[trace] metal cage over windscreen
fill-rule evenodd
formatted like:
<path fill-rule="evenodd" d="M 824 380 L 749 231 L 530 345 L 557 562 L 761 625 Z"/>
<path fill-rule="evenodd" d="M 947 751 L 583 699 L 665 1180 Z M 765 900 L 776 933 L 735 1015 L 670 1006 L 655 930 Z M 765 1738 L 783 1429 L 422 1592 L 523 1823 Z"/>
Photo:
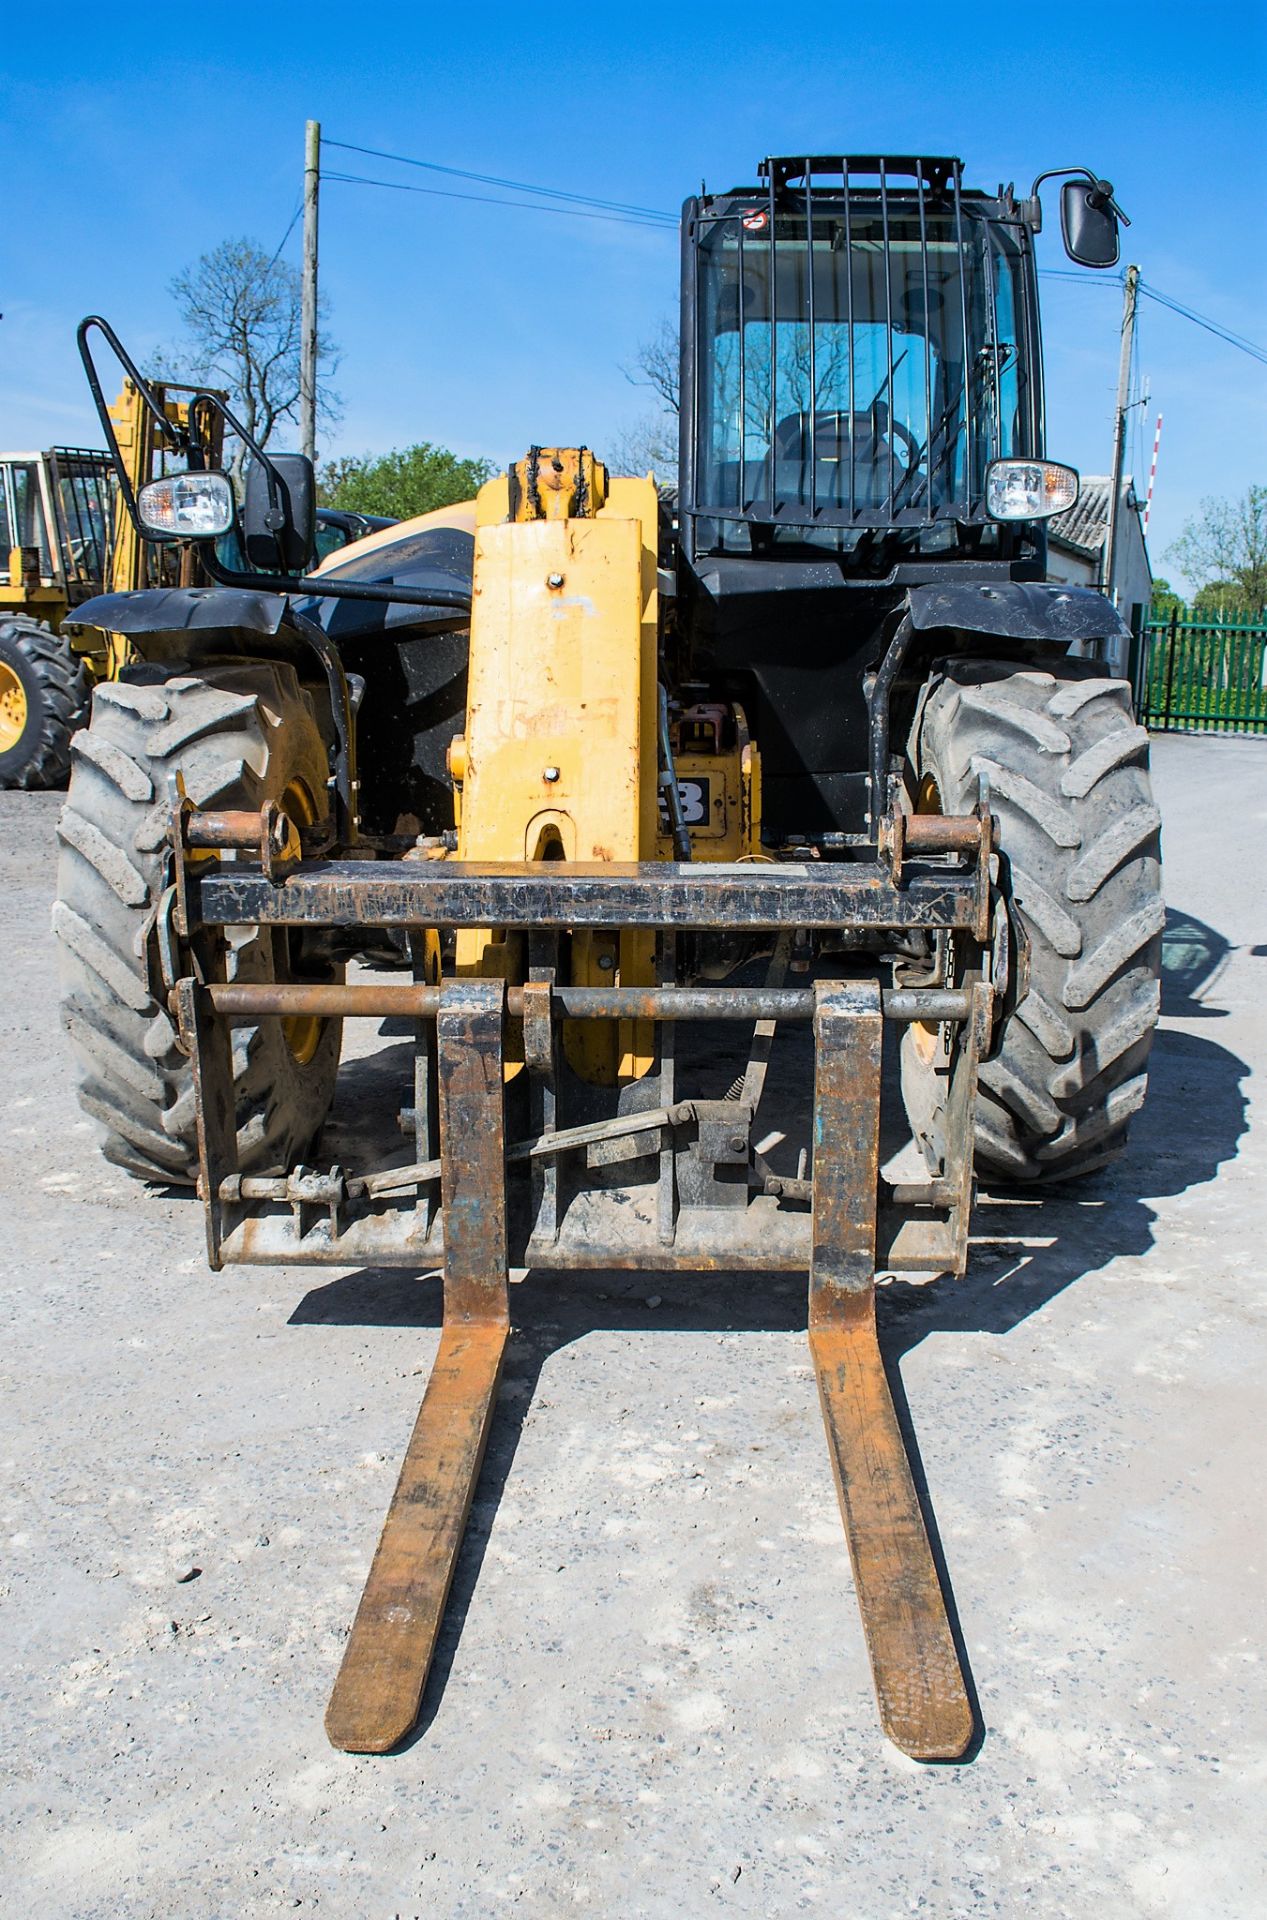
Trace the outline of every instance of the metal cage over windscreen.
<path fill-rule="evenodd" d="M 926 529 L 984 521 L 985 471 L 992 459 L 1041 451 L 1041 385 L 1029 231 L 1011 202 L 964 192 L 956 159 L 842 157 L 766 161 L 762 189 L 689 202 L 684 222 L 685 282 L 683 511 L 696 523 L 696 546 L 724 544 L 727 523 L 801 530 L 832 529 L 834 546 L 849 529 Z M 699 521 L 717 522 L 712 538 Z"/>
<path fill-rule="evenodd" d="M 62 447 L 53 449 L 51 459 L 64 572 L 68 587 L 97 591 L 108 577 L 114 533 L 116 483 L 109 456 L 101 451 Z"/>

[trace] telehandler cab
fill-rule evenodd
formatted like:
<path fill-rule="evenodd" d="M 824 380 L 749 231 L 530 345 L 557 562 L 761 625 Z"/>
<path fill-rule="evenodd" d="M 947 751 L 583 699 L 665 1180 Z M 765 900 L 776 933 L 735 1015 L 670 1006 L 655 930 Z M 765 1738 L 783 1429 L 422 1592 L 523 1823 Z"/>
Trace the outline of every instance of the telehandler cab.
<path fill-rule="evenodd" d="M 925 1761 L 964 1755 L 974 1719 L 876 1338 L 876 1272 L 964 1273 L 974 1181 L 1063 1181 L 1117 1154 L 1144 1094 L 1164 915 L 1146 736 L 1098 654 L 1123 628 L 1103 594 L 1046 582 L 1046 521 L 1076 498 L 1077 476 L 1045 452 L 1034 245 L 1040 200 L 966 189 L 957 159 L 834 156 L 768 159 L 756 185 L 688 200 L 682 218 L 682 446 L 675 516 L 648 479 L 612 476 L 587 448 L 535 447 L 471 505 L 373 535 L 312 574 L 313 474 L 301 456 L 264 455 L 216 396 L 195 396 L 184 425 L 154 416 L 188 471 L 121 494 L 145 540 L 197 544 L 217 587 L 106 596 L 78 616 L 127 636 L 140 662 L 96 694 L 91 726 L 77 737 L 57 904 L 67 1022 L 107 1155 L 151 1181 L 197 1181 L 212 1264 L 444 1267 L 440 1347 L 334 1689 L 326 1726 L 337 1747 L 383 1752 L 414 1725 L 488 1432 L 510 1320 L 509 1267 L 809 1273 L 809 1338 L 884 1731 Z M 405 1144 L 352 1167 L 321 1157 L 345 1018 L 407 1021 L 413 1062 L 398 1097 Z M 1067 250 L 1090 267 L 1114 264 L 1119 216 L 1109 184 L 1075 169 L 1061 196 Z M 879 1133 L 882 1056 L 891 1035 L 925 1178 L 884 1178 Z M 221 428 L 253 452 L 239 526 L 253 574 L 228 572 L 213 551 L 238 510 L 210 452 Z M 781 1146 L 762 1140 L 768 1068 L 809 1027 L 814 1048 Z M 138 375 L 104 321 L 79 333 L 95 393 L 94 332 Z M 345 981 L 350 961 L 406 975 Z"/>

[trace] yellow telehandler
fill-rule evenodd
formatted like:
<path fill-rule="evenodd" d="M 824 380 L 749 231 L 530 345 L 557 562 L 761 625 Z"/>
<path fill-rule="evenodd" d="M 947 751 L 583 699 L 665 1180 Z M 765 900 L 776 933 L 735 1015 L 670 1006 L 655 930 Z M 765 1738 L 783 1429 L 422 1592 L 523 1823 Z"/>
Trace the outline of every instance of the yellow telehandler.
<path fill-rule="evenodd" d="M 107 1154 L 150 1180 L 197 1182 L 211 1263 L 444 1269 L 440 1347 L 334 1689 L 326 1726 L 337 1747 L 385 1752 L 414 1726 L 488 1433 L 511 1319 L 510 1268 L 808 1274 L 809 1341 L 884 1731 L 918 1760 L 956 1759 L 971 1747 L 974 1716 L 877 1339 L 876 1272 L 964 1272 L 974 1180 L 1037 1186 L 1087 1173 L 1119 1152 L 1145 1092 L 1163 929 L 1158 818 L 1129 691 L 1102 663 L 1124 626 L 1105 595 L 1047 580 L 1046 523 L 1076 499 L 1077 475 L 1045 451 L 1035 252 L 1040 196 L 969 189 L 956 158 L 838 155 L 769 158 L 753 183 L 687 200 L 682 217 L 682 454 L 672 512 L 649 477 L 615 477 L 586 447 L 534 446 L 471 505 L 375 534 L 311 573 L 315 512 L 311 463 L 260 449 L 218 398 L 195 394 L 180 422 L 150 407 L 179 472 L 132 490 L 118 449 L 119 489 L 139 535 L 171 552 L 199 551 L 216 587 L 112 595 L 78 613 L 127 639 L 137 663 L 97 691 L 91 726 L 76 738 L 56 910 L 66 1019 Z M 323 1143 L 346 1019 L 402 1021 L 412 1043 L 379 1140 L 336 1157 Z M 1077 169 L 1060 193 L 1066 251 L 1088 267 L 1117 260 L 1119 215 L 1109 184 Z M 923 1177 L 892 1173 L 880 1147 L 881 1077 L 892 1050 Z M 241 505 L 213 457 L 219 432 L 237 433 L 252 455 Z M 108 435 L 93 351 L 101 335 L 144 387 L 115 335 L 94 317 L 79 340 Z M 213 544 L 235 525 L 252 572 L 225 567 Z"/>

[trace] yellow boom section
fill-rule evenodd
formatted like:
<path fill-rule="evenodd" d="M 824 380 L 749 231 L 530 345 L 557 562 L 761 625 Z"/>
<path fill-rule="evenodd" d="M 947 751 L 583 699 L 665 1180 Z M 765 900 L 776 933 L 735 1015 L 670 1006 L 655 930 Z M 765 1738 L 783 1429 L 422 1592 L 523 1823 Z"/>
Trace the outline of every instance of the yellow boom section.
<path fill-rule="evenodd" d="M 451 751 L 451 768 L 459 789 L 459 859 L 468 860 L 644 861 L 657 858 L 657 495 L 650 480 L 608 479 L 585 452 L 545 450 L 539 457 L 546 473 L 582 484 L 515 488 L 518 518 L 511 518 L 511 484 L 505 477 L 487 484 L 478 496 L 466 732 Z M 569 1023 L 564 1045 L 576 1071 L 601 1082 L 640 1076 L 652 1063 L 651 1033 L 644 1023 Z M 569 974 L 574 984 L 650 985 L 654 978 L 654 936 L 614 929 L 572 935 Z M 458 971 L 521 978 L 525 956 L 494 929 L 459 935 Z M 560 496 L 585 512 L 559 513 Z"/>

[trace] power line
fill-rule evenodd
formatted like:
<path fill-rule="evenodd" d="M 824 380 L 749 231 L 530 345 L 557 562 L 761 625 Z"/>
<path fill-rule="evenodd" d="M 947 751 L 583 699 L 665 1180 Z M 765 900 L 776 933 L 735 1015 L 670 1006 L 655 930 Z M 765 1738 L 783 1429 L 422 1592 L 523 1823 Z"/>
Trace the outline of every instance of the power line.
<path fill-rule="evenodd" d="M 1245 352 L 1261 363 L 1267 364 L 1267 350 L 1253 342 L 1233 332 L 1212 319 L 1189 308 L 1154 287 L 1149 283 L 1141 281 L 1140 290 L 1150 298 L 1219 338 Z"/>
<path fill-rule="evenodd" d="M 551 199 L 564 201 L 614 214 L 631 216 L 660 223 L 677 224 L 677 215 L 635 204 L 618 202 L 565 190 L 489 175 L 425 160 L 329 139 L 323 139 L 323 145 L 486 185 Z"/>
<path fill-rule="evenodd" d="M 1144 295 L 1262 363 L 1267 365 L 1267 349 L 1225 327 L 1220 323 L 1176 300 L 1141 278 L 1137 289 Z M 1089 285 L 1122 286 L 1123 276 L 1115 275 L 1110 279 L 1099 277 L 1093 278 L 1084 273 L 1049 268 L 1039 269 L 1039 278 Z"/>
<path fill-rule="evenodd" d="M 269 268 L 276 264 L 300 216 L 302 209 L 302 201 L 296 207 L 294 212 L 278 246 L 269 262 Z"/>
<path fill-rule="evenodd" d="M 663 230 L 677 221 L 675 216 L 658 209 L 609 200 L 482 173 L 330 139 L 323 139 L 323 145 L 449 176 L 565 204 L 545 205 L 487 195 L 466 194 L 452 189 L 429 188 L 331 171 L 325 177 L 331 181 L 487 204 L 600 219 Z M 1267 350 L 1171 297 L 1141 278 L 1139 292 L 1261 363 L 1267 365 Z M 1082 284 L 1114 284 L 1076 271 L 1046 268 L 1039 270 L 1039 278 Z M 276 254 L 281 252 L 298 217 L 297 211 Z M 1122 284 L 1123 276 L 1114 276 L 1116 284 Z"/>
<path fill-rule="evenodd" d="M 519 210 L 600 220 L 639 227 L 663 233 L 669 231 L 661 222 L 625 214 L 594 211 L 578 207 L 542 204 L 487 195 L 473 195 L 450 189 L 424 187 L 407 183 L 385 181 L 336 172 L 324 172 L 323 181 L 364 186 L 458 200 L 473 203 L 515 208 Z"/>

